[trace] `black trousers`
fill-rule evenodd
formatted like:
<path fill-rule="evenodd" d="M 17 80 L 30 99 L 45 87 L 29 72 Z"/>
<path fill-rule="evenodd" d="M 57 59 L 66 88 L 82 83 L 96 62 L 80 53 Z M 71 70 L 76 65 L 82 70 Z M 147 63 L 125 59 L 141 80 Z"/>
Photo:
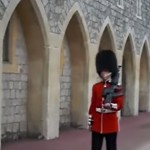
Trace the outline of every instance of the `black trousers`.
<path fill-rule="evenodd" d="M 103 140 L 105 137 L 106 141 L 106 146 L 107 150 L 117 150 L 117 133 L 115 132 L 116 133 L 102 134 L 95 132 L 92 131 L 92 150 L 101 150 L 102 148 Z"/>

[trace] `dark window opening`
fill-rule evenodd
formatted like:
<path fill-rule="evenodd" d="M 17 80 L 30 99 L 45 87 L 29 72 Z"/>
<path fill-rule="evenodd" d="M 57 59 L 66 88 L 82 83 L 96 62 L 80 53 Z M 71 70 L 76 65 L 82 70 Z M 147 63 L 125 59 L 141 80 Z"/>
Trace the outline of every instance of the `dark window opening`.
<path fill-rule="evenodd" d="M 7 62 L 8 64 L 9 60 L 9 23 L 8 25 L 4 36 L 3 43 L 3 62 Z"/>

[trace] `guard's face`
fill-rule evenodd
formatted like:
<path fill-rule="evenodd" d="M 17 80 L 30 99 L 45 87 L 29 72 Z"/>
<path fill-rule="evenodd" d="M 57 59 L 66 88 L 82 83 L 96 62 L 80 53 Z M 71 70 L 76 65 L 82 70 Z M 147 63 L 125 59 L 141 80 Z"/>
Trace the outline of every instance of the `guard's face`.
<path fill-rule="evenodd" d="M 111 79 L 111 72 L 107 71 L 102 71 L 101 74 L 101 76 L 104 81 L 108 81 L 107 80 Z"/>

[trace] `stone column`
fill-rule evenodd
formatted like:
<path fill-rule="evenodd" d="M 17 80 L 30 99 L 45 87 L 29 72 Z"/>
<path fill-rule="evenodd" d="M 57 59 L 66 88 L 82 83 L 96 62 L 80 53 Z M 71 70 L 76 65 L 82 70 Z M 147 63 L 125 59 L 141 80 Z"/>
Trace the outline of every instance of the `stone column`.
<path fill-rule="evenodd" d="M 135 57 L 135 64 L 134 68 L 136 68 L 135 71 L 135 86 L 134 90 L 135 88 L 134 93 L 133 108 L 133 113 L 132 111 L 133 115 L 134 116 L 138 115 L 139 109 L 139 81 L 140 67 L 140 57 L 141 56 L 137 55 Z"/>
<path fill-rule="evenodd" d="M 3 54 L 2 56 L 3 50 L 2 52 L 3 48 L 3 39 L 1 34 L 0 37 L 0 109 L 1 107 L 0 112 L 0 142 L 1 140 L 1 132 L 2 118 L 2 101 L 3 97 L 2 93 L 3 95 L 2 90 L 2 68 L 3 64 L 2 66 L 3 62 L 2 63 Z M 0 150 L 1 148 L 1 141 L 0 143 Z"/>
<path fill-rule="evenodd" d="M 46 46 L 46 58 L 45 63 L 44 88 L 44 92 L 43 98 L 45 102 L 44 101 L 43 110 L 44 108 L 43 117 L 43 122 L 44 120 L 43 127 L 43 132 L 46 139 L 51 139 L 55 138 L 59 136 L 59 115 L 60 97 L 60 58 L 61 42 L 62 40 L 61 35 L 53 34 L 55 33 L 50 33 L 50 39 L 49 39 L 51 44 L 50 46 Z"/>
<path fill-rule="evenodd" d="M 94 84 L 100 80 L 99 76 L 97 75 L 95 63 L 95 58 L 98 51 L 98 47 L 97 44 L 91 43 L 89 43 L 89 62 L 88 66 L 89 64 L 88 69 L 89 67 L 88 74 L 89 74 L 88 79 L 88 109 L 89 109 L 91 102 L 92 92 L 92 88 Z M 88 122 L 88 110 L 87 112 L 87 124 Z"/>

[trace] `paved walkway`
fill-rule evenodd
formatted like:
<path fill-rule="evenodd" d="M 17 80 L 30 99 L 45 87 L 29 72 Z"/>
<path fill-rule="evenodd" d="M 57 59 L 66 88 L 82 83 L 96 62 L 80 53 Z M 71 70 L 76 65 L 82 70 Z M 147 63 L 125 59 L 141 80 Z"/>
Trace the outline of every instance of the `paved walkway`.
<path fill-rule="evenodd" d="M 46 141 L 44 140 L 40 141 L 32 140 L 26 140 L 13 143 L 10 143 L 2 146 L 2 150 L 90 150 L 90 133 L 88 130 L 70 129 L 64 132 L 61 132 L 60 136 L 58 139 Z M 127 117 L 122 118 L 121 123 L 121 131 L 119 132 L 118 139 L 118 150 L 150 150 L 150 113 L 142 113 L 137 117 Z M 103 146 L 105 147 L 105 143 Z M 102 149 L 105 150 L 105 148 Z"/>

